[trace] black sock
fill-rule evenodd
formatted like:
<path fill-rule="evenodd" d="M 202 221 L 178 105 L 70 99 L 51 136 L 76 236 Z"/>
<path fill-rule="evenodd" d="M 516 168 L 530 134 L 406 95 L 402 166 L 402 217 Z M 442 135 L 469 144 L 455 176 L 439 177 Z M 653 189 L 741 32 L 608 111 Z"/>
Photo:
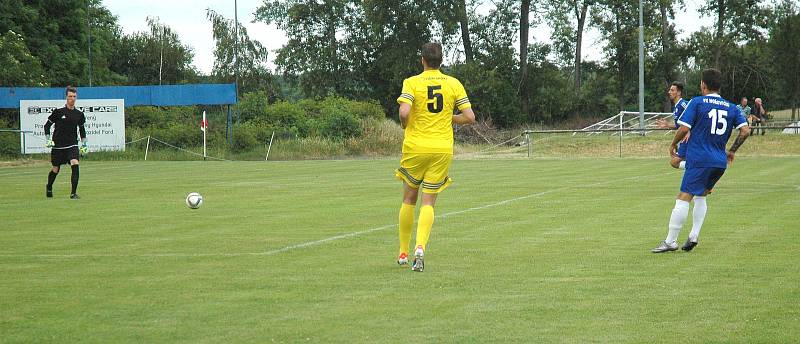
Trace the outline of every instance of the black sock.
<path fill-rule="evenodd" d="M 74 194 L 76 193 L 79 177 L 79 165 L 71 165 L 72 172 L 71 177 L 71 184 L 72 186 L 71 193 Z"/>
<path fill-rule="evenodd" d="M 54 172 L 51 170 L 48 175 L 48 180 L 47 187 L 48 189 L 52 189 L 52 186 L 55 180 L 58 173 Z"/>

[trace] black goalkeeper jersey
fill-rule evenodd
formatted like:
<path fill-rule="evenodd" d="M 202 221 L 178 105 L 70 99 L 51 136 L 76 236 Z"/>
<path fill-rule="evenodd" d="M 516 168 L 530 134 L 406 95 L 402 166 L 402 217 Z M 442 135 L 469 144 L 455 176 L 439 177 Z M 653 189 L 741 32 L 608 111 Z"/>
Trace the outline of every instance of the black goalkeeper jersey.
<path fill-rule="evenodd" d="M 86 135 L 84 124 L 85 124 L 85 117 L 83 113 L 75 108 L 71 110 L 65 107 L 53 111 L 44 127 L 45 134 L 49 136 L 51 125 L 55 125 L 52 138 L 56 149 L 77 146 L 78 138 L 78 129 L 80 132 L 80 137 L 85 139 Z"/>

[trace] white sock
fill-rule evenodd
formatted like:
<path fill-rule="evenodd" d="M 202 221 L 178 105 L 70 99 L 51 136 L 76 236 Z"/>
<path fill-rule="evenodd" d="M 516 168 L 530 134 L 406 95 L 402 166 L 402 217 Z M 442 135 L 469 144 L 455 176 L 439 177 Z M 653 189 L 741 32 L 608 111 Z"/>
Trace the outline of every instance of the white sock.
<path fill-rule="evenodd" d="M 682 161 L 680 161 L 679 165 L 679 169 L 684 170 L 685 170 L 686 161 L 684 160 Z"/>
<path fill-rule="evenodd" d="M 707 209 L 706 197 L 694 197 L 693 220 L 692 229 L 689 236 L 691 241 L 696 242 L 703 224 Z"/>
<path fill-rule="evenodd" d="M 669 231 L 667 237 L 665 241 L 669 244 L 676 242 L 678 236 L 684 223 L 688 216 L 689 208 L 689 202 L 678 199 L 672 211 L 669 223 Z"/>

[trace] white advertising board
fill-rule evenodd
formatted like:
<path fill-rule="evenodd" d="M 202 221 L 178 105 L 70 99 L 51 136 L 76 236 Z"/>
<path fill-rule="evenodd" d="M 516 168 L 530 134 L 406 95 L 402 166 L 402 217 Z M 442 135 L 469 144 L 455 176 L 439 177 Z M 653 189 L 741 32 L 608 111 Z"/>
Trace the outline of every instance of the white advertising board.
<path fill-rule="evenodd" d="M 124 99 L 77 99 L 76 108 L 84 113 L 86 120 L 85 126 L 89 151 L 125 151 L 125 143 Z M 23 154 L 49 153 L 51 149 L 44 147 L 46 143 L 44 129 L 48 117 L 54 110 L 65 106 L 65 99 L 58 100 L 20 100 L 20 130 L 33 132 L 21 135 L 21 150 Z M 50 127 L 52 135 L 54 127 Z"/>

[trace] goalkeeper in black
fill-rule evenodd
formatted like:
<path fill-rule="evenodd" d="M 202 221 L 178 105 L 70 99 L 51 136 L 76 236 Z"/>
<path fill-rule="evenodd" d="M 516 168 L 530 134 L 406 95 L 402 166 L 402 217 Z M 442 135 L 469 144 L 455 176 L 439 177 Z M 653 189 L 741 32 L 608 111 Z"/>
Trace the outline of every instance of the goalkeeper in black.
<path fill-rule="evenodd" d="M 46 197 L 52 197 L 52 186 L 60 170 L 60 165 L 69 164 L 71 168 L 71 199 L 80 199 L 76 192 L 79 178 L 79 162 L 80 154 L 88 152 L 85 127 L 85 115 L 74 106 L 77 98 L 77 89 L 69 85 L 66 89 L 66 102 L 65 107 L 54 110 L 44 126 L 47 143 L 47 147 L 51 148 L 51 160 L 52 168 L 49 173 L 46 188 Z M 54 124 L 55 128 L 51 138 L 50 129 Z M 80 149 L 78 143 L 78 132 L 81 140 Z"/>

